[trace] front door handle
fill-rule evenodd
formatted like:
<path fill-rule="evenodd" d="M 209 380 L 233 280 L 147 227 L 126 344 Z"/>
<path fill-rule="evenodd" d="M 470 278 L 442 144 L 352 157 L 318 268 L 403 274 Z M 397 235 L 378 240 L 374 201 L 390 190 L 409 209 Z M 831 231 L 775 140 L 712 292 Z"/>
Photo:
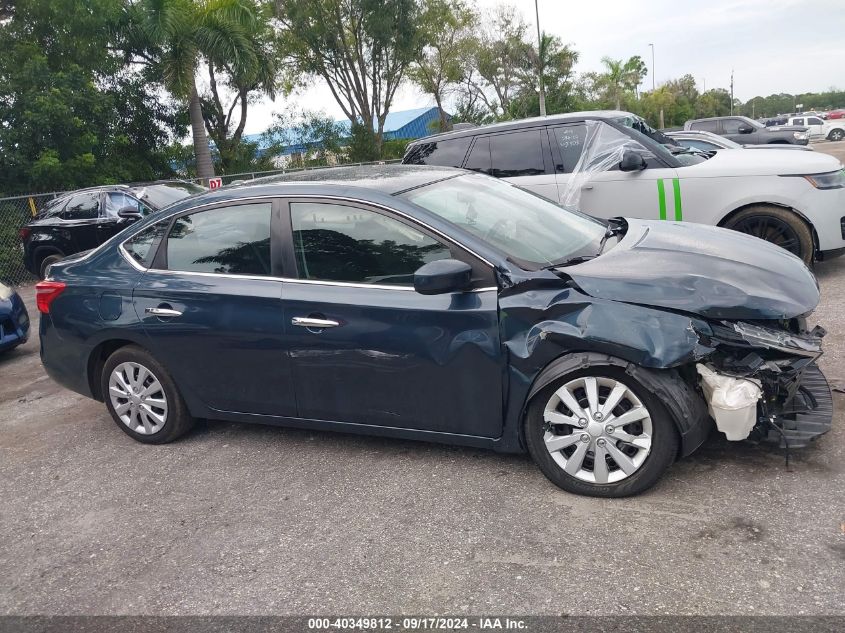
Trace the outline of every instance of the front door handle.
<path fill-rule="evenodd" d="M 182 315 L 183 312 L 169 308 L 155 307 L 157 308 L 149 308 L 149 307 L 145 309 L 145 313 L 159 317 L 177 317 Z"/>
<path fill-rule="evenodd" d="M 306 317 L 292 317 L 292 325 L 316 329 L 320 329 L 336 327 L 341 324 L 337 321 L 326 319 Z"/>

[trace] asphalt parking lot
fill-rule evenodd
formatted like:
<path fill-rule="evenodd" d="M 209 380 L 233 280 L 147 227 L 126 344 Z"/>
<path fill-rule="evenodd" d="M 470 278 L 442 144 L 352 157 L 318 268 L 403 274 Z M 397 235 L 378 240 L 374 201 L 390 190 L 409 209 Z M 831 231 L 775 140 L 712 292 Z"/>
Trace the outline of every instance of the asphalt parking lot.
<path fill-rule="evenodd" d="M 0 357 L 0 563 L 0 614 L 345 614 L 842 614 L 845 593 L 845 394 L 836 392 L 834 430 L 794 457 L 791 471 L 786 471 L 781 451 L 727 442 L 714 435 L 699 452 L 673 466 L 658 487 L 639 497 L 621 500 L 582 498 L 557 490 L 526 457 L 403 441 L 213 422 L 202 424 L 182 442 L 156 447 L 134 443 L 114 425 L 103 406 L 62 389 L 43 374 L 36 333 L 26 345 Z M 823 300 L 813 319 L 829 330 L 821 365 L 834 387 L 845 388 L 845 257 L 817 266 Z M 38 322 L 31 287 L 22 291 L 34 320 Z"/>

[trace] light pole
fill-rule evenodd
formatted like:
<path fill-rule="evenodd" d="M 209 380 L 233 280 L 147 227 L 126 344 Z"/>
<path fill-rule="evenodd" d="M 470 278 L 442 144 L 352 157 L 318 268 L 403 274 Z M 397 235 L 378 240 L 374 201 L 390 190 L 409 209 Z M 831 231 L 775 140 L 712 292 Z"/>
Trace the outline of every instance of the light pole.
<path fill-rule="evenodd" d="M 655 69 L 655 59 L 654 44 L 650 42 L 649 47 L 651 47 L 652 57 L 652 66 L 651 70 L 653 86 L 653 92 L 656 88 Z"/>
<path fill-rule="evenodd" d="M 544 84 L 542 73 L 543 72 L 541 55 L 542 53 L 542 43 L 539 19 L 538 0 L 535 0 L 535 12 L 538 43 L 538 65 L 537 67 L 539 83 L 539 102 L 540 116 L 546 116 L 546 110 Z"/>

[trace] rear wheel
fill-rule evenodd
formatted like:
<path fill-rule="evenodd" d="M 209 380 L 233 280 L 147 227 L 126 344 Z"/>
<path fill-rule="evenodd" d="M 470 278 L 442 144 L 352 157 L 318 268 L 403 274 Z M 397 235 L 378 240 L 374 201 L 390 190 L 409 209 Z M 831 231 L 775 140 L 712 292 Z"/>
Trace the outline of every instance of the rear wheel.
<path fill-rule="evenodd" d="M 808 266 L 812 264 L 814 250 L 812 234 L 808 226 L 793 212 L 785 208 L 763 205 L 756 205 L 742 210 L 734 216 L 726 223 L 724 227 L 763 239 L 788 251 L 802 259 Z"/>
<path fill-rule="evenodd" d="M 621 497 L 637 494 L 651 487 L 674 460 L 678 449 L 678 433 L 671 418 L 657 398 L 630 375 L 616 367 L 592 367 L 571 373 L 559 379 L 538 393 L 530 402 L 525 422 L 525 437 L 530 454 L 546 477 L 562 489 L 577 494 L 604 497 Z"/>
<path fill-rule="evenodd" d="M 44 257 L 41 261 L 39 267 L 39 275 L 42 280 L 46 277 L 48 267 L 53 264 L 61 260 L 64 256 L 55 252 Z"/>
<path fill-rule="evenodd" d="M 187 433 L 195 424 L 174 382 L 167 371 L 145 350 L 136 346 L 125 346 L 116 351 L 106 360 L 101 378 L 101 387 L 106 405 L 116 424 L 131 437 L 142 443 L 160 444 L 172 441 Z"/>

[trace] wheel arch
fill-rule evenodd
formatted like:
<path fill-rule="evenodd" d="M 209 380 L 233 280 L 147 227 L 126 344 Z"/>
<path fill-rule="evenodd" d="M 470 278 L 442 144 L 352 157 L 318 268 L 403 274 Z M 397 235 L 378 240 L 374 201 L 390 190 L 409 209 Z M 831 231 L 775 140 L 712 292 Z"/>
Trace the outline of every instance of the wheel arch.
<path fill-rule="evenodd" d="M 146 348 L 134 341 L 129 339 L 116 338 L 102 341 L 95 346 L 89 355 L 87 363 L 87 377 L 89 388 L 94 399 L 101 402 L 104 401 L 104 395 L 101 388 L 101 378 L 103 369 L 106 361 L 113 353 L 122 348 L 130 345 L 140 347 L 148 352 Z"/>
<path fill-rule="evenodd" d="M 522 447 L 526 447 L 525 432 L 525 417 L 530 403 L 537 394 L 555 381 L 575 371 L 591 367 L 612 367 L 620 369 L 658 397 L 666 408 L 681 439 L 680 456 L 690 455 L 708 436 L 713 424 L 709 417 L 704 399 L 677 368 L 657 370 L 643 367 L 611 355 L 585 351 L 565 353 L 549 362 L 536 376 L 522 406 L 519 429 L 519 440 Z"/>
<path fill-rule="evenodd" d="M 40 245 L 34 248 L 32 252 L 32 260 L 33 266 L 36 270 L 40 269 L 41 264 L 44 258 L 53 254 L 65 256 L 65 253 L 57 246 L 53 244 L 43 244 L 45 245 Z"/>
<path fill-rule="evenodd" d="M 737 215 L 741 212 L 749 208 L 759 206 L 773 206 L 788 210 L 799 218 L 807 227 L 810 231 L 813 239 L 813 245 L 814 255 L 817 255 L 819 251 L 819 239 L 814 225 L 803 212 L 790 205 L 778 202 L 768 201 L 756 201 L 745 203 L 729 211 L 721 218 L 717 224 L 718 227 L 725 228 L 728 223 Z"/>

